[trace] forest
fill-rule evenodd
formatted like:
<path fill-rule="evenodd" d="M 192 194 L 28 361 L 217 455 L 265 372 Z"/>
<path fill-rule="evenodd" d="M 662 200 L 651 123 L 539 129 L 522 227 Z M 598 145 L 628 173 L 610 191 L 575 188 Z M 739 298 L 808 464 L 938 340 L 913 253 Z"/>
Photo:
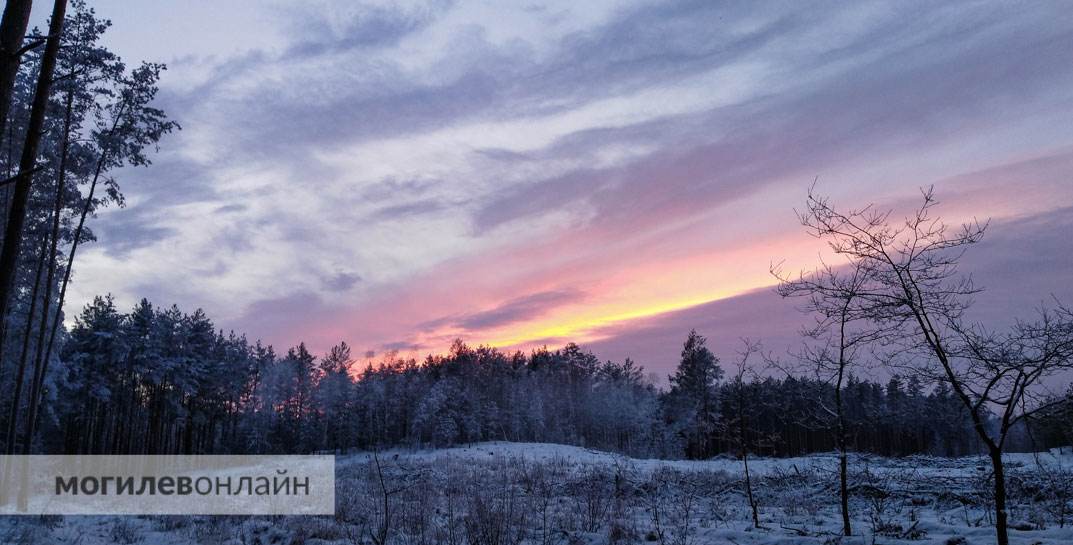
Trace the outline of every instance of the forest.
<path fill-rule="evenodd" d="M 56 377 L 56 402 L 47 416 L 39 449 L 44 452 L 144 454 L 167 453 L 304 453 L 424 445 L 442 447 L 486 441 L 549 442 L 578 445 L 643 457 L 702 458 L 738 451 L 738 439 L 733 430 L 740 395 L 745 401 L 746 449 L 764 456 L 793 456 L 836 449 L 832 424 L 822 407 L 835 404 L 832 383 L 812 377 L 769 377 L 743 382 L 719 379 L 724 373 L 702 337 L 693 331 L 685 342 L 681 366 L 668 391 L 657 389 L 634 361 L 604 362 L 573 344 L 560 349 L 507 353 L 486 346 L 472 348 L 457 340 L 450 353 L 418 361 L 390 354 L 360 369 L 344 342 L 317 358 L 301 343 L 282 354 L 243 337 L 218 331 L 203 313 L 184 314 L 176 307 L 159 310 L 144 300 L 128 313 L 120 313 L 109 298 L 101 296 L 83 310 L 61 355 L 63 374 Z M 926 389 L 918 378 L 894 376 L 885 385 L 850 376 L 842 388 L 852 450 L 887 455 L 932 454 L 950 457 L 982 452 L 968 417 L 945 385 Z M 1031 438 L 1025 429 L 1010 441 L 1010 450 L 1029 450 L 1069 443 L 1067 419 L 1056 412 L 1050 420 L 1040 421 Z M 696 411 L 698 391 L 709 391 L 715 400 L 710 415 Z M 696 367 L 707 367 L 708 384 L 694 384 Z"/>
<path fill-rule="evenodd" d="M 143 299 L 132 308 L 120 308 L 108 293 L 73 311 L 67 298 L 81 247 L 97 240 L 91 225 L 102 211 L 126 204 L 117 172 L 150 166 L 154 154 L 181 125 L 156 105 L 163 63 L 128 64 L 102 44 L 110 24 L 82 0 L 55 0 L 47 29 L 27 29 L 30 1 L 8 0 L 0 29 L 0 220 L 5 228 L 0 258 L 0 445 L 3 454 L 335 454 L 342 456 L 396 449 L 449 449 L 489 442 L 553 443 L 654 460 L 741 461 L 753 526 L 762 528 L 748 460 L 836 453 L 841 535 L 851 536 L 851 505 L 864 501 L 858 480 L 874 476 L 851 465 L 865 456 L 980 457 L 988 468 L 988 515 L 1001 545 L 1008 544 L 1008 498 L 1032 502 L 1022 466 L 1007 467 L 1004 456 L 1073 445 L 1073 388 L 1052 389 L 1073 373 L 1073 311 L 1058 299 L 1003 329 L 978 324 L 965 317 L 976 299 L 988 296 L 959 265 L 990 228 L 986 221 L 955 225 L 941 221 L 933 188 L 923 187 L 918 206 L 903 217 L 871 205 L 851 210 L 837 207 L 813 185 L 797 218 L 807 234 L 824 244 L 832 259 L 800 273 L 771 266 L 772 287 L 807 324 L 795 349 L 778 355 L 747 339 L 739 346 L 709 346 L 703 331 L 683 331 L 677 369 L 667 378 L 649 374 L 643 360 L 604 361 L 578 343 L 521 351 L 455 341 L 448 351 L 420 357 L 391 352 L 358 357 L 344 341 L 319 354 L 302 344 L 277 348 L 218 326 L 203 310 Z M 504 490 L 541 484 L 523 469 Z M 378 475 L 383 502 L 380 526 L 389 518 L 383 473 Z M 822 475 L 796 476 L 819 487 Z M 619 483 L 620 476 L 605 471 L 600 478 Z M 729 490 L 738 481 L 717 483 Z"/>
<path fill-rule="evenodd" d="M 1067 409 L 1062 399 L 1033 399 L 1039 380 L 1068 365 L 1068 310 L 1061 306 L 1003 336 L 958 321 L 977 290 L 956 271 L 958 256 L 983 236 L 984 225 L 967 226 L 953 235 L 930 214 L 936 201 L 928 190 L 916 215 L 900 228 L 872 207 L 843 214 L 811 191 L 802 226 L 847 260 L 847 266 L 822 266 L 797 278 L 773 267 L 779 293 L 816 321 L 789 362 L 777 362 L 747 343 L 743 362 L 721 365 L 713 350 L 734 355 L 739 347 L 706 347 L 704 337 L 692 331 L 685 340 L 678 371 L 666 384 L 645 375 L 641 361 L 603 362 L 575 345 L 523 354 L 456 343 L 450 352 L 419 361 L 388 354 L 358 366 L 345 342 L 318 356 L 301 344 L 282 352 L 237 333 L 219 331 L 205 312 L 158 306 L 144 299 L 133 309 L 117 309 L 110 296 L 98 297 L 67 321 L 65 300 L 80 245 L 95 241 L 91 220 L 107 206 L 122 207 L 125 199 L 114 173 L 121 168 L 147 167 L 159 144 L 180 126 L 153 104 L 164 64 L 144 63 L 131 67 L 100 43 L 110 24 L 83 1 L 56 2 L 49 32 L 18 30 L 19 14 L 30 3 L 10 2 L 4 25 L 15 25 L 18 53 L 3 68 L 11 79 L 3 128 L 3 279 L 0 390 L 0 440 L 5 452 L 113 452 L 136 453 L 305 452 L 411 444 L 448 445 L 486 440 L 555 441 L 654 456 L 702 458 L 743 449 L 777 456 L 823 451 L 844 440 L 855 449 L 893 455 L 916 453 L 959 455 L 989 447 L 980 432 L 999 426 L 1012 435 L 1003 448 L 1026 449 L 1070 442 L 1056 412 Z M 963 358 L 972 372 L 964 376 L 898 360 L 907 353 L 917 360 Z M 1010 410 L 1027 400 L 1038 406 L 1031 427 Z M 972 391 L 967 383 L 980 378 L 976 364 L 997 376 L 983 391 Z M 1005 402 L 990 391 L 1019 373 Z M 938 338 L 959 337 L 957 344 L 944 348 Z M 843 418 L 831 418 L 836 405 Z"/>
<path fill-rule="evenodd" d="M 111 23 L 98 17 L 83 1 L 57 3 L 48 32 L 37 30 L 23 43 L 30 2 L 9 2 L 2 22 L 5 51 L 19 50 L 17 55 L 7 55 L 0 71 L 0 134 L 4 135 L 0 162 L 6 175 L 3 185 L 3 222 L 6 227 L 0 260 L 0 378 L 4 390 L 5 454 L 32 453 L 39 424 L 53 417 L 45 416 L 56 399 L 61 348 L 67 339 L 63 310 L 79 246 L 96 240 L 88 223 L 103 207 L 124 205 L 123 195 L 112 173 L 122 166 L 145 166 L 159 139 L 179 126 L 153 105 L 162 64 L 144 63 L 131 68 L 99 43 Z"/>

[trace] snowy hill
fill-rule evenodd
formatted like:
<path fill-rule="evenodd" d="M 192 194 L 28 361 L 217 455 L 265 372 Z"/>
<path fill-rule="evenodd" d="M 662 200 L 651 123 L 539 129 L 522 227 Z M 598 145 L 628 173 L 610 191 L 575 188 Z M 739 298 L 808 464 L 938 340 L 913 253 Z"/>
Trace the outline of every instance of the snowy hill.
<path fill-rule="evenodd" d="M 627 464 L 636 469 L 650 471 L 661 469 L 695 472 L 724 472 L 735 474 L 743 471 L 743 463 L 737 458 L 723 456 L 708 460 L 680 460 L 638 459 L 619 454 L 576 446 L 551 443 L 520 443 L 497 441 L 440 449 L 392 449 L 379 453 L 382 459 L 398 456 L 414 461 L 436 462 L 449 460 L 483 462 L 506 459 L 543 463 L 555 462 L 575 464 L 580 467 L 593 466 L 611 466 Z M 954 458 L 927 456 L 912 456 L 901 458 L 888 458 L 863 454 L 851 454 L 851 464 L 866 465 L 874 472 L 902 472 L 911 470 L 922 476 L 969 476 L 990 469 L 990 463 L 983 455 Z M 758 475 L 801 470 L 833 471 L 838 467 L 837 453 L 822 453 L 807 456 L 780 458 L 749 457 L 750 471 Z M 1012 468 L 1038 464 L 1059 470 L 1073 470 L 1073 453 L 1007 453 L 1003 458 Z M 344 465 L 368 462 L 373 454 L 367 452 L 340 456 L 336 464 Z"/>
<path fill-rule="evenodd" d="M 760 528 L 753 527 L 744 487 L 742 461 L 728 458 L 699 461 L 641 460 L 580 447 L 541 443 L 490 442 L 437 450 L 393 450 L 338 456 L 336 517 L 77 517 L 57 518 L 12 517 L 0 522 L 0 543 L 30 543 L 269 544 L 442 543 L 463 545 L 656 543 L 662 545 L 751 544 L 994 544 L 988 492 L 989 465 L 980 457 L 959 458 L 854 456 L 850 461 L 853 537 L 839 537 L 837 456 L 825 454 L 794 458 L 749 460 Z M 1020 545 L 1073 544 L 1073 455 L 1009 455 L 1011 542 Z"/>

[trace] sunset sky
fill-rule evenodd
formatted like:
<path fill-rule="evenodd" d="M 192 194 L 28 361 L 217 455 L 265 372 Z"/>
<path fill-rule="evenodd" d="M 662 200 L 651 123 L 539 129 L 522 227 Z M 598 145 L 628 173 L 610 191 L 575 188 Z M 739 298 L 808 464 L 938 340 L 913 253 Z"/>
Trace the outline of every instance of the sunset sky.
<path fill-rule="evenodd" d="M 1009 320 L 1055 295 L 1073 303 L 1073 8 L 1062 2 L 851 2 L 542 2 L 158 1 L 104 0 L 91 3 L 114 23 L 106 43 L 131 63 L 144 59 L 168 63 L 159 103 L 184 129 L 165 139 L 152 167 L 118 172 L 129 206 L 104 213 L 91 224 L 99 237 L 77 263 L 71 310 L 98 294 L 113 293 L 123 309 L 145 296 L 156 304 L 205 309 L 218 325 L 285 348 L 303 340 L 318 352 L 343 339 L 359 353 L 436 353 L 460 336 L 471 344 L 528 347 L 578 341 L 604 359 L 629 357 L 662 374 L 672 368 L 690 327 L 711 337 L 715 353 L 729 357 L 740 335 L 776 346 L 791 339 L 801 318 L 771 292 L 770 264 L 782 260 L 790 270 L 815 264 L 821 247 L 803 234 L 795 215 L 812 180 L 839 205 L 907 206 L 933 183 L 947 219 L 992 218 L 991 234 L 966 260 L 988 292 L 978 297 L 980 320 Z"/>

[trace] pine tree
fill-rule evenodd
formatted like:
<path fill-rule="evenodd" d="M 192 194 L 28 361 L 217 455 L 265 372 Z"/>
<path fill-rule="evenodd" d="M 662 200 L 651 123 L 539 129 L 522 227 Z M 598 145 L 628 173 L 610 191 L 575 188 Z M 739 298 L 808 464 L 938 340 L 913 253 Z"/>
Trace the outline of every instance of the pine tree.
<path fill-rule="evenodd" d="M 714 442 L 718 419 L 718 399 L 716 385 L 723 375 L 718 359 L 705 345 L 707 340 L 693 329 L 684 344 L 679 365 L 674 375 L 669 378 L 671 386 L 669 397 L 674 421 L 684 442 L 686 455 L 691 458 L 707 458 L 714 454 Z"/>
<path fill-rule="evenodd" d="M 352 410 L 351 401 L 353 382 L 350 375 L 350 370 L 353 363 L 350 347 L 344 342 L 331 348 L 329 353 L 320 361 L 320 378 L 315 393 L 316 414 L 322 428 L 319 443 L 322 448 L 337 450 L 352 445 L 354 440 L 350 414 Z"/>

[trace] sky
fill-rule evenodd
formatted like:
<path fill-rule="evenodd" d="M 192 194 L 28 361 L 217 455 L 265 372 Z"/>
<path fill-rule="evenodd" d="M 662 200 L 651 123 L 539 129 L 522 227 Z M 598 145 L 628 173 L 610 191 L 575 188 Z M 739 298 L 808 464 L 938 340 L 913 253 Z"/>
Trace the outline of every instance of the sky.
<path fill-rule="evenodd" d="M 793 270 L 815 266 L 823 246 L 803 233 L 795 215 L 812 181 L 839 206 L 905 206 L 934 184 L 942 216 L 952 222 L 991 218 L 990 234 L 965 262 L 985 288 L 975 311 L 982 321 L 1010 320 L 1054 296 L 1073 302 L 1069 273 L 1073 256 L 1073 11 L 1061 2 L 549 2 L 164 1 L 100 0 L 91 4 L 114 23 L 106 43 L 128 61 L 166 62 L 159 103 L 184 129 L 164 140 L 152 166 L 116 173 L 127 197 L 127 208 L 104 211 L 91 224 L 100 239 L 79 256 L 70 309 L 107 292 L 128 308 L 143 296 L 160 305 L 205 309 L 218 325 L 284 348 L 302 341 L 319 352 L 343 340 L 364 356 L 441 352 L 455 339 L 521 349 L 577 341 L 603 358 L 631 358 L 659 373 L 671 371 L 690 328 L 708 336 L 717 355 L 731 357 L 741 336 L 777 346 L 794 342 L 801 315 L 772 292 L 771 263 Z"/>

